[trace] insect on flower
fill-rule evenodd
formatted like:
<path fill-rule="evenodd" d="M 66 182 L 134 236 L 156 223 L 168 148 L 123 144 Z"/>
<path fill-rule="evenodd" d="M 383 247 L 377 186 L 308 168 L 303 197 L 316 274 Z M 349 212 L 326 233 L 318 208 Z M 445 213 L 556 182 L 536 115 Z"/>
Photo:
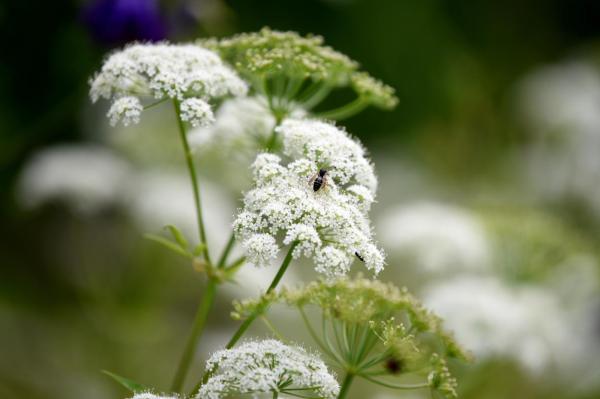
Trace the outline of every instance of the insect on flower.
<path fill-rule="evenodd" d="M 362 262 L 364 262 L 365 261 L 363 257 L 357 252 L 359 251 L 355 251 L 355 253 L 354 253 L 357 258 Z"/>
<path fill-rule="evenodd" d="M 316 192 L 320 189 L 326 187 L 328 183 L 327 177 L 328 171 L 322 168 L 309 179 L 309 184 L 313 185 L 312 186 L 314 191 Z"/>

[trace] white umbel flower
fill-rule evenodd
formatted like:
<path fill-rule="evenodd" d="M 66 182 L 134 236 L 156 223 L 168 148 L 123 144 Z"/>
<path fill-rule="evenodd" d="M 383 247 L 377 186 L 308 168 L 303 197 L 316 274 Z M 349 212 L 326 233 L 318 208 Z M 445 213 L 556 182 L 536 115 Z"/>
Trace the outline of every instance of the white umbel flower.
<path fill-rule="evenodd" d="M 124 126 L 128 126 L 131 124 L 135 124 L 139 123 L 140 118 L 143 107 L 139 99 L 133 96 L 126 96 L 117 99 L 113 102 L 107 114 L 108 117 L 112 126 L 116 126 L 120 120 Z"/>
<path fill-rule="evenodd" d="M 193 103 L 188 103 L 190 113 L 186 112 L 186 116 L 196 115 L 189 121 L 196 122 L 199 109 L 205 110 L 201 114 L 207 114 L 205 106 L 198 103 L 201 99 L 206 101 L 215 98 L 244 95 L 248 87 L 229 67 L 224 64 L 218 55 L 211 51 L 194 45 L 174 45 L 166 43 L 158 44 L 135 44 L 112 54 L 105 62 L 101 70 L 91 81 L 90 97 L 94 103 L 101 98 L 116 101 L 111 115 L 120 115 L 119 110 L 123 109 L 131 111 L 140 107 L 125 107 L 133 104 L 133 99 L 152 98 L 156 100 L 173 99 L 184 101 L 188 98 L 196 98 Z M 136 122 L 139 118 L 139 114 L 134 118 L 129 118 L 127 122 Z M 121 100 L 126 97 L 130 100 Z"/>
<path fill-rule="evenodd" d="M 308 119 L 286 119 L 277 129 L 283 140 L 283 153 L 295 159 L 305 158 L 315 163 L 318 167 L 328 170 L 330 176 L 338 185 L 345 186 L 349 184 L 357 184 L 368 188 L 373 196 L 376 192 L 377 184 L 377 179 L 374 173 L 373 166 L 365 156 L 365 150 L 360 143 L 352 138 L 343 130 L 328 122 Z"/>
<path fill-rule="evenodd" d="M 386 247 L 390 249 L 390 256 L 395 256 L 402 259 L 407 259 L 422 271 L 432 273 L 454 273 L 458 271 L 484 271 L 489 269 L 491 254 L 490 242 L 483 226 L 476 217 L 465 209 L 447 204 L 422 201 L 392 207 L 382 215 L 378 224 L 380 234 Z"/>
<path fill-rule="evenodd" d="M 251 394 L 256 395 L 262 393 L 296 393 L 300 390 L 314 393 L 320 397 L 328 399 L 336 397 L 339 391 L 339 385 L 322 360 L 299 347 L 285 345 L 277 340 L 265 340 L 256 342 L 247 342 L 233 349 L 218 351 L 207 361 L 206 369 L 211 371 L 211 376 L 196 395 L 196 399 L 219 399 L 241 394 Z"/>
<path fill-rule="evenodd" d="M 473 350 L 475 355 L 482 358 L 507 357 L 515 360 L 533 374 L 539 375 L 549 367 L 559 365 L 563 361 L 565 348 L 572 346 L 571 341 L 573 337 L 572 327 L 566 321 L 564 312 L 557 300 L 550 291 L 535 286 L 511 287 L 491 277 L 480 277 L 464 276 L 441 282 L 426 289 L 423 302 L 443 317 L 447 327 L 455 332 L 458 341 Z"/>
<path fill-rule="evenodd" d="M 188 98 L 181 103 L 181 119 L 184 121 L 189 122 L 195 127 L 208 125 L 214 122 L 215 118 L 210 105 L 204 100 L 197 98 Z"/>
<path fill-rule="evenodd" d="M 190 132 L 189 137 L 190 144 L 194 150 L 203 152 L 212 149 L 216 149 L 227 156 L 233 155 L 237 156 L 239 152 L 256 154 L 258 148 L 266 143 L 271 135 L 276 123 L 275 119 L 271 112 L 265 99 L 260 97 L 236 97 L 227 100 L 221 105 L 216 113 L 215 123 L 205 127 L 201 127 Z"/>
<path fill-rule="evenodd" d="M 234 222 L 234 228 L 237 236 L 242 242 L 249 257 L 254 258 L 256 252 L 263 253 L 265 236 L 271 237 L 270 242 L 275 242 L 277 237 L 283 237 L 283 245 L 296 243 L 293 255 L 296 259 L 302 255 L 315 257 L 317 271 L 329 277 L 335 277 L 346 274 L 352 261 L 356 259 L 358 253 L 364 260 L 367 268 L 377 273 L 384 268 L 384 255 L 374 244 L 369 220 L 365 212 L 356 205 L 353 193 L 346 192 L 331 180 L 327 187 L 314 191 L 309 179 L 318 168 L 315 163 L 307 159 L 300 159 L 283 166 L 278 155 L 264 153 L 258 155 L 252 167 L 256 187 L 245 194 L 243 210 L 238 214 Z M 257 249 L 253 247 L 257 234 L 261 234 L 261 242 Z"/>
<path fill-rule="evenodd" d="M 139 392 L 141 393 L 137 393 L 130 399 L 178 399 L 179 397 L 180 396 L 174 395 L 160 395 L 149 392 Z"/>
<path fill-rule="evenodd" d="M 131 173 L 129 164 L 111 151 L 101 146 L 89 145 L 63 145 L 46 149 L 34 155 L 24 168 L 19 182 L 18 193 L 18 200 L 26 207 L 35 207 L 57 200 L 67 204 L 74 211 L 84 214 L 92 214 L 107 208 L 121 203 L 123 190 L 128 186 Z"/>
<path fill-rule="evenodd" d="M 248 263 L 252 264 L 258 267 L 262 267 L 269 266 L 271 261 L 275 259 L 279 251 L 279 248 L 274 237 L 268 234 L 262 234 L 254 234 L 248 237 L 243 243 L 243 245 Z"/>

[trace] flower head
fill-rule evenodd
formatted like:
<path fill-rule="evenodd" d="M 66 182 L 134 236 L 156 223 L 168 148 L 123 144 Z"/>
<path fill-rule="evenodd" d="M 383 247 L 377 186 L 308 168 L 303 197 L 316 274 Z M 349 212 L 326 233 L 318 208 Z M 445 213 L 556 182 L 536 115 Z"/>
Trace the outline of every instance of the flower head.
<path fill-rule="evenodd" d="M 119 116 L 128 111 L 135 112 L 127 121 L 134 122 L 139 118 L 141 99 L 152 97 L 156 100 L 173 99 L 186 103 L 185 112 L 182 107 L 182 116 L 194 123 L 212 119 L 212 113 L 205 101 L 230 95 L 242 95 L 246 93 L 246 86 L 229 67 L 223 64 L 218 55 L 209 50 L 193 45 L 175 45 L 162 43 L 158 44 L 135 44 L 112 54 L 105 62 L 101 70 L 91 81 L 90 97 L 94 103 L 100 98 L 111 99 L 114 103 L 111 115 Z M 122 100 L 123 96 L 129 100 Z"/>
<path fill-rule="evenodd" d="M 332 84 L 342 84 L 347 82 L 351 73 L 358 67 L 357 63 L 346 56 L 323 44 L 323 38 L 319 36 L 311 36 L 303 37 L 294 32 L 286 32 L 274 31 L 268 28 L 263 28 L 260 32 L 244 33 L 217 41 L 212 40 L 204 43 L 207 47 L 212 48 L 219 52 L 224 59 L 234 65 L 237 70 L 247 77 L 281 74 L 294 77 L 303 78 L 310 77 L 315 80 L 325 80 Z"/>
<path fill-rule="evenodd" d="M 356 198 L 364 200 L 369 203 L 373 201 L 377 185 L 377 180 L 371 163 L 366 157 L 366 151 L 360 143 L 351 137 L 342 129 L 330 123 L 311 119 L 286 119 L 276 130 L 282 137 L 284 154 L 294 159 L 306 158 L 318 166 L 327 170 L 330 177 L 340 186 L 347 186 L 354 184 L 366 187 L 370 190 L 370 195 L 364 192 L 358 193 L 361 189 L 355 187 L 348 191 L 353 191 L 357 194 Z"/>
<path fill-rule="evenodd" d="M 310 178 L 320 167 L 310 159 L 302 158 L 283 166 L 278 155 L 264 153 L 258 155 L 252 167 L 256 187 L 245 194 L 243 208 L 234 221 L 234 227 L 237 237 L 242 241 L 250 261 L 260 265 L 276 252 L 273 245 L 278 237 L 282 236 L 283 245 L 294 244 L 293 258 L 303 256 L 314 256 L 317 271 L 332 277 L 346 274 L 352 261 L 357 258 L 356 253 L 363 254 L 366 267 L 376 273 L 382 270 L 384 265 L 384 255 L 373 243 L 373 238 L 369 221 L 364 211 L 356 205 L 355 194 L 350 191 L 346 192 L 331 179 L 327 187 L 315 192 L 310 183 Z M 253 248 L 258 241 L 261 245 Z"/>
<path fill-rule="evenodd" d="M 177 399 L 180 397 L 179 396 L 175 394 L 169 395 L 163 395 L 155 394 L 151 392 L 139 392 L 134 395 L 131 399 Z"/>
<path fill-rule="evenodd" d="M 211 150 L 215 150 L 227 157 L 236 156 L 246 156 L 249 152 L 254 157 L 260 148 L 264 148 L 272 133 L 276 123 L 275 119 L 271 113 L 265 100 L 257 95 L 252 97 L 235 97 L 227 100 L 221 105 L 216 113 L 215 123 L 191 131 L 189 135 L 190 144 L 196 151 L 205 152 Z"/>
<path fill-rule="evenodd" d="M 310 108 L 322 100 L 331 87 L 351 87 L 364 103 L 387 109 L 395 107 L 397 101 L 392 88 L 371 77 L 368 73 L 358 71 L 359 64 L 345 55 L 324 44 L 323 37 L 311 35 L 304 37 L 294 32 L 283 32 L 264 28 L 258 32 L 246 33 L 219 40 L 201 41 L 202 45 L 215 50 L 243 76 L 255 85 L 255 89 L 269 96 L 290 100 L 300 99 Z M 283 78 L 287 80 L 286 90 L 278 90 L 274 80 Z M 311 85 L 321 85 L 325 90 L 314 96 Z"/>
<path fill-rule="evenodd" d="M 419 268 L 419 272 L 426 272 L 438 275 L 443 274 L 453 274 L 459 271 L 486 271 L 490 266 L 492 255 L 491 243 L 483 225 L 474 215 L 458 207 L 442 204 L 427 202 L 416 202 L 411 204 L 399 205 L 391 208 L 381 216 L 379 233 L 390 251 L 390 256 L 395 256 Z"/>
<path fill-rule="evenodd" d="M 92 214 L 108 207 L 122 204 L 122 192 L 127 187 L 132 172 L 128 163 L 108 149 L 101 146 L 85 145 L 64 145 L 46 149 L 34 155 L 25 167 L 20 178 L 18 196 L 25 206 L 36 207 L 48 202 L 59 200 L 67 204 L 74 210 L 83 214 Z"/>
<path fill-rule="evenodd" d="M 442 364 L 447 357 L 468 360 L 469 356 L 443 327 L 441 319 L 425 308 L 406 290 L 374 280 L 359 278 L 314 282 L 299 288 L 286 288 L 266 294 L 260 297 L 235 303 L 234 317 L 243 318 L 265 311 L 270 303 L 285 303 L 299 310 L 304 321 L 316 341 L 338 366 L 355 368 L 357 376 L 367 376 L 369 381 L 377 383 L 382 381 L 369 377 L 376 375 L 389 379 L 420 371 L 431 372 L 430 377 L 421 387 L 429 386 L 448 397 L 453 397 L 449 388 L 453 380 Z M 321 337 L 317 339 L 308 316 L 315 308 L 321 312 Z"/>
<path fill-rule="evenodd" d="M 201 388 L 196 397 L 198 399 L 217 399 L 239 394 L 275 393 L 297 392 L 300 388 L 304 391 L 312 392 L 322 398 L 335 398 L 339 391 L 339 385 L 322 360 L 299 347 L 285 345 L 277 340 L 263 340 L 265 341 L 247 342 L 234 348 L 217 352 L 207 361 L 206 368 L 212 375 Z"/>

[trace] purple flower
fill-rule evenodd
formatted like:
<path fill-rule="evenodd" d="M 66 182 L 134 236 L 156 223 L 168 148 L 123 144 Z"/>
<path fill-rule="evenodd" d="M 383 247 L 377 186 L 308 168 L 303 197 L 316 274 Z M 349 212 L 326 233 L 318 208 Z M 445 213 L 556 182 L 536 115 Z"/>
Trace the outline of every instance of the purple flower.
<path fill-rule="evenodd" d="M 94 38 L 103 44 L 114 45 L 136 40 L 145 41 L 158 41 L 166 38 L 167 29 L 164 21 L 160 14 L 160 8 L 157 0 L 92 0 L 84 9 L 82 14 L 83 20 Z"/>

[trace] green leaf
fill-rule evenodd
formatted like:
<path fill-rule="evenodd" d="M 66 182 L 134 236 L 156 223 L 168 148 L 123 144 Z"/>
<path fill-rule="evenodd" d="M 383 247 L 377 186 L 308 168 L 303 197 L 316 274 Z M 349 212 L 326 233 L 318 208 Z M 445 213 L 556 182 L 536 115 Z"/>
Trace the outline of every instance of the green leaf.
<path fill-rule="evenodd" d="M 118 375 L 106 370 L 102 370 L 102 373 L 110 377 L 116 381 L 124 387 L 130 391 L 134 393 L 149 391 L 149 388 L 141 384 L 127 378 Z"/>
<path fill-rule="evenodd" d="M 203 243 L 200 243 L 196 245 L 193 250 L 192 253 L 194 256 L 199 256 L 205 248 L 207 246 Z"/>
<path fill-rule="evenodd" d="M 180 246 L 180 247 L 186 251 L 188 251 L 189 245 L 184 235 L 176 226 L 172 225 L 166 225 L 165 228 L 167 228 L 173 236 L 175 240 Z"/>
<path fill-rule="evenodd" d="M 145 234 L 144 236 L 145 238 L 158 243 L 171 250 L 172 251 L 189 259 L 193 256 L 186 250 L 182 248 L 176 243 L 165 238 L 161 236 L 152 234 Z"/>

